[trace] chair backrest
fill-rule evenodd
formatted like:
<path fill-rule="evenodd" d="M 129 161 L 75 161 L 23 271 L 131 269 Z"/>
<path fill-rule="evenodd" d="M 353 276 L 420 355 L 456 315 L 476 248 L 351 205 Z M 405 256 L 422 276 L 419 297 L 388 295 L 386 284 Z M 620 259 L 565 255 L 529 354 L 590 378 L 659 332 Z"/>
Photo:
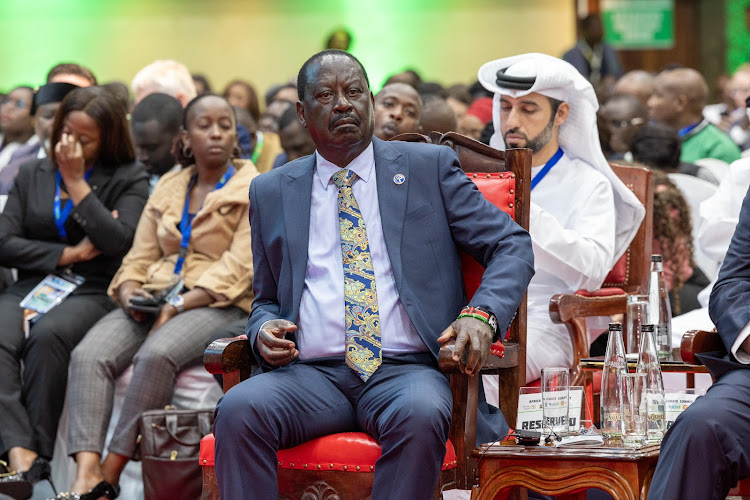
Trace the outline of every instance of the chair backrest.
<path fill-rule="evenodd" d="M 504 152 L 490 147 L 480 142 L 454 132 L 449 132 L 441 136 L 433 133 L 430 137 L 418 134 L 402 134 L 391 140 L 432 143 L 449 146 L 455 151 L 464 170 L 488 200 L 513 217 L 515 221 L 525 229 L 529 229 L 531 161 L 531 149 L 511 149 Z M 519 388 L 525 384 L 526 343 L 526 297 L 524 297 L 505 339 L 506 346 L 503 373 L 500 377 L 500 398 L 502 409 L 507 421 L 511 427 L 515 425 Z M 478 287 L 484 269 L 471 257 L 464 255 L 462 261 L 467 297 L 471 297 Z"/>
<path fill-rule="evenodd" d="M 650 268 L 650 258 L 652 250 L 653 230 L 653 196 L 654 190 L 653 173 L 645 167 L 609 164 L 620 180 L 633 192 L 646 209 L 646 214 L 636 234 L 625 253 L 616 264 L 605 280 L 602 288 L 620 288 L 629 294 L 638 293 L 646 293 Z"/>

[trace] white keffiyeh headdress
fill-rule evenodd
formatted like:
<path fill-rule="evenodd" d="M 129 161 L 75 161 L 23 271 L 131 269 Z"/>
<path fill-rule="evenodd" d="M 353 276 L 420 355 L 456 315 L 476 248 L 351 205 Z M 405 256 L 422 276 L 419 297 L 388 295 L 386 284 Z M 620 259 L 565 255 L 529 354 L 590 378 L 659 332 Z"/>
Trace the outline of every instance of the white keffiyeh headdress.
<path fill-rule="evenodd" d="M 505 95 L 515 98 L 533 93 L 537 93 L 569 103 L 570 109 L 569 116 L 559 130 L 558 141 L 565 154 L 579 159 L 600 171 L 609 179 L 614 191 L 616 214 L 615 262 L 623 255 L 636 233 L 645 214 L 645 208 L 611 169 L 601 150 L 596 121 L 596 112 L 599 106 L 592 86 L 572 65 L 555 57 L 539 53 L 529 53 L 488 62 L 481 67 L 478 73 L 478 79 L 485 88 L 495 94 L 493 100 L 493 123 L 495 131 L 490 142 L 491 147 L 504 151 L 506 147 L 502 134 L 500 119 L 500 97 Z"/>

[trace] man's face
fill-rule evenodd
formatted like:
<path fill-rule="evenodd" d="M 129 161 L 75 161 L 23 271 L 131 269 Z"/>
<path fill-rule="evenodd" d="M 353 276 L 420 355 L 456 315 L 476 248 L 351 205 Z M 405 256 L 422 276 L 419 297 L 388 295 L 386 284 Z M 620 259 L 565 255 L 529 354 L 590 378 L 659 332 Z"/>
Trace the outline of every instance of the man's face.
<path fill-rule="evenodd" d="M 414 88 L 402 83 L 393 83 L 384 87 L 375 98 L 374 108 L 375 118 L 375 136 L 383 140 L 388 140 L 402 133 L 418 132 L 420 128 L 421 101 L 418 94 Z"/>
<path fill-rule="evenodd" d="M 647 102 L 648 113 L 651 120 L 668 124 L 672 124 L 678 117 L 681 111 L 679 108 L 678 97 L 670 87 L 667 80 L 665 79 L 666 75 L 661 75 L 656 78 L 654 85 L 654 90 Z"/>
<path fill-rule="evenodd" d="M 60 106 L 60 102 L 48 103 L 37 107 L 34 117 L 35 132 L 40 141 L 49 155 L 49 142 L 56 113 Z"/>
<path fill-rule="evenodd" d="M 171 152 L 172 145 L 176 136 L 172 134 L 161 126 L 157 120 L 151 120 L 144 122 L 133 122 L 132 131 L 138 160 L 145 165 L 150 174 L 162 175 L 168 171 L 174 166 L 176 162 Z"/>
<path fill-rule="evenodd" d="M 463 117 L 458 120 L 458 128 L 457 132 L 460 134 L 465 135 L 476 140 L 479 140 L 486 125 L 476 116 L 471 114 L 464 114 Z"/>
<path fill-rule="evenodd" d="M 33 130 L 30 112 L 31 104 L 33 98 L 33 94 L 31 90 L 26 88 L 16 88 L 7 95 L 4 100 L 0 101 L 0 130 L 14 135 Z"/>
<path fill-rule="evenodd" d="M 613 150 L 623 153 L 629 151 L 633 137 L 638 130 L 645 125 L 645 121 L 639 114 L 639 110 L 624 100 L 613 99 L 604 104 L 599 111 L 609 125 L 612 133 L 612 137 L 610 143 Z"/>
<path fill-rule="evenodd" d="M 532 93 L 525 96 L 515 98 L 508 96 L 501 96 L 500 114 L 501 130 L 507 148 L 530 148 L 534 153 L 538 153 L 552 138 L 555 117 L 552 113 L 551 103 L 547 97 L 537 93 Z"/>
<path fill-rule="evenodd" d="M 281 146 L 286 154 L 289 161 L 311 154 L 315 151 L 315 145 L 309 133 L 298 121 L 294 121 L 285 128 L 279 131 L 279 135 Z"/>
<path fill-rule="evenodd" d="M 356 62 L 345 56 L 327 55 L 320 60 L 319 64 L 309 69 L 311 76 L 305 92 L 305 100 L 297 106 L 298 116 L 309 132 L 318 150 L 331 149 L 343 151 L 353 151 L 370 143 L 374 127 L 373 98 L 363 74 Z"/>

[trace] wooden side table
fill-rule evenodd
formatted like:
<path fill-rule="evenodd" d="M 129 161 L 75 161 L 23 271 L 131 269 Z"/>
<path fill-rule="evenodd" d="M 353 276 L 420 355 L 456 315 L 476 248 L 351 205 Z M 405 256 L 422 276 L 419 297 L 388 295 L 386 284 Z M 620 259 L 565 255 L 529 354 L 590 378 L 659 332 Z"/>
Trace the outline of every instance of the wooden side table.
<path fill-rule="evenodd" d="M 600 488 L 619 500 L 645 500 L 659 454 L 659 446 L 655 445 L 637 449 L 610 447 L 587 447 L 519 446 L 508 441 L 499 444 L 485 445 L 474 451 L 473 456 L 479 460 L 479 487 L 475 486 L 472 492 L 471 500 L 492 500 L 496 498 L 505 498 L 522 487 L 547 495 L 555 495 L 558 500 L 582 500 L 586 498 L 585 488 Z"/>

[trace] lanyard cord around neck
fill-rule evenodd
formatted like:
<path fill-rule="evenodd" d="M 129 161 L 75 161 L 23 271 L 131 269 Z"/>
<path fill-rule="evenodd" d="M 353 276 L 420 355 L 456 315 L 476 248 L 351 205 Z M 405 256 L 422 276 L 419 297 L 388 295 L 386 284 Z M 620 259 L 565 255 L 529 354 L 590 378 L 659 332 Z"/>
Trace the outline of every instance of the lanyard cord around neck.
<path fill-rule="evenodd" d="M 533 190 L 552 168 L 563 157 L 563 151 L 560 147 L 556 152 L 552 157 L 538 173 L 532 178 L 531 182 L 531 186 L 530 190 Z"/>
<path fill-rule="evenodd" d="M 65 224 L 73 208 L 73 202 L 69 198 L 64 207 L 62 206 L 61 197 L 61 189 L 62 177 L 58 169 L 56 172 L 56 188 L 54 200 L 53 211 L 54 218 L 58 233 L 61 239 L 67 238 L 67 232 L 65 228 Z M 87 182 L 93 170 L 93 166 L 86 171 L 84 177 Z"/>
<path fill-rule="evenodd" d="M 179 225 L 179 229 L 182 236 L 178 258 L 175 267 L 174 274 L 178 275 L 181 274 L 188 248 L 191 234 L 194 217 L 191 217 L 189 212 L 190 198 L 190 194 L 197 181 L 197 173 L 192 176 L 188 187 L 184 205 L 182 218 Z M 230 164 L 228 169 L 222 176 L 212 191 L 212 192 L 221 189 L 235 173 L 234 167 Z"/>

